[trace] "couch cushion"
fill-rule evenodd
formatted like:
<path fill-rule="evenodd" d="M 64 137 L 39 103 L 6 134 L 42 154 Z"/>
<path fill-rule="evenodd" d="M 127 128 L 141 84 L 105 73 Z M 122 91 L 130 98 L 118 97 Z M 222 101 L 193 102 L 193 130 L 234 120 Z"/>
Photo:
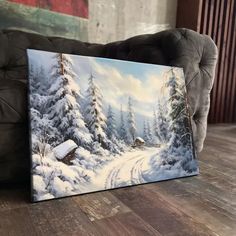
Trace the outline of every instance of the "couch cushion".
<path fill-rule="evenodd" d="M 2 79 L 4 80 L 0 80 L 0 124 L 9 123 L 24 123 L 26 122 L 27 114 L 27 93 L 26 84 L 22 82 L 18 81 L 10 80 Z"/>

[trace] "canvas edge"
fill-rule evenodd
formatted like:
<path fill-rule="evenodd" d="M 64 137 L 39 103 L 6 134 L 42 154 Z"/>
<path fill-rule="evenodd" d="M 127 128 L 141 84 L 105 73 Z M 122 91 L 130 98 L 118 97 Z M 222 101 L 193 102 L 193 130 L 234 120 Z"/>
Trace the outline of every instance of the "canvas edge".
<path fill-rule="evenodd" d="M 129 63 L 133 64 L 133 63 L 137 64 L 141 64 L 146 65 L 158 67 L 158 66 L 162 67 L 175 68 L 182 69 L 183 71 L 183 67 L 178 66 L 166 65 L 158 64 L 143 62 L 133 61 L 135 60 L 124 59 L 110 58 L 97 55 L 99 56 L 86 55 L 80 54 L 67 53 L 61 52 L 57 50 L 58 51 L 50 51 L 38 49 L 30 48 L 26 49 L 36 51 L 50 53 L 61 53 L 70 56 L 88 57 L 91 58 L 99 58 L 110 61 L 115 61 Z M 56 36 L 55 38 L 57 38 Z"/>
<path fill-rule="evenodd" d="M 32 153 L 32 131 L 31 120 L 30 103 L 30 82 L 31 84 L 29 77 L 29 70 L 30 54 L 29 56 L 30 52 L 31 51 L 34 49 L 26 49 L 27 59 L 27 66 L 28 64 L 27 73 L 28 71 L 27 80 L 27 101 L 28 123 L 28 131 L 29 135 L 28 139 L 29 147 L 28 146 L 29 150 L 30 166 L 30 199 L 31 203 L 38 202 L 34 200 L 33 193 L 33 179 L 32 168 L 33 164 Z"/>

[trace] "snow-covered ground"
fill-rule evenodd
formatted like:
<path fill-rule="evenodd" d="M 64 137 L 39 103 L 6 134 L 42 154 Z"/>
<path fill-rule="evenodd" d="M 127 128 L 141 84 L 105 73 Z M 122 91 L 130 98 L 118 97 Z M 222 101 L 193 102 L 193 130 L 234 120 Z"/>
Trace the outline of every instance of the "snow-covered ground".
<path fill-rule="evenodd" d="M 34 161 L 35 165 L 33 177 L 34 187 L 34 194 L 35 200 L 44 200 L 56 197 L 60 197 L 109 189 L 157 181 L 181 177 L 196 175 L 198 171 L 197 169 L 191 172 L 182 168 L 181 161 L 176 161 L 174 165 L 165 164 L 161 156 L 161 152 L 164 147 L 149 147 L 145 146 L 141 148 L 130 149 L 120 155 L 112 156 L 102 156 L 105 162 L 98 164 L 100 159 L 98 155 L 91 156 L 91 154 L 86 152 L 83 153 L 83 148 L 80 148 L 80 154 L 77 158 L 84 158 L 89 157 L 89 160 L 81 162 L 77 159 L 75 160 L 73 165 L 69 166 L 61 162 L 56 160 L 53 154 L 50 155 L 41 163 L 39 155 L 34 155 Z M 94 166 L 87 166 L 87 161 L 92 164 L 91 160 L 94 160 Z"/>
<path fill-rule="evenodd" d="M 110 162 L 101 169 L 99 169 L 93 179 L 91 179 L 91 183 L 98 189 L 107 189 L 119 187 L 129 185 L 144 183 L 146 182 L 143 177 L 142 173 L 150 168 L 149 164 L 150 160 L 153 156 L 158 154 L 158 148 L 154 147 L 146 147 L 142 149 L 134 149 L 130 151 L 125 153 L 119 157 Z"/>
<path fill-rule="evenodd" d="M 162 166 L 162 161 L 159 155 L 160 148 L 154 147 L 145 147 L 141 149 L 133 149 L 116 158 L 109 162 L 100 169 L 96 169 L 96 174 L 91 178 L 90 182 L 84 183 L 82 188 L 80 188 L 83 192 L 94 191 L 105 189 L 110 189 L 120 187 L 145 183 L 187 176 L 196 175 L 197 172 L 188 173 L 182 169 L 178 163 L 172 167 L 168 166 Z M 159 163 L 160 172 L 153 170 L 152 163 L 155 158 L 156 164 Z"/>

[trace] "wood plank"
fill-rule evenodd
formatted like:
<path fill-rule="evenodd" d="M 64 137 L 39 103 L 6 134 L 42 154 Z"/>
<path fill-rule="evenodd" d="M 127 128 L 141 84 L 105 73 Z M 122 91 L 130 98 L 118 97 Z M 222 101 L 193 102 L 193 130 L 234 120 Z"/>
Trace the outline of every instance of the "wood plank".
<path fill-rule="evenodd" d="M 229 4 L 228 4 L 224 1 L 223 21 L 223 25 L 221 35 L 221 43 L 219 44 L 220 50 L 220 62 L 218 66 L 219 66 L 218 83 L 219 81 L 218 88 L 216 103 L 217 107 L 216 111 L 217 117 L 216 123 L 217 122 L 221 122 L 222 109 L 221 103 L 224 98 L 222 97 L 225 88 L 223 87 L 224 81 L 227 78 L 224 78 L 225 57 L 226 51 L 226 42 L 228 30 L 229 10 Z"/>
<path fill-rule="evenodd" d="M 115 216 L 100 220 L 97 220 L 93 222 L 97 229 L 103 233 L 103 235 L 114 236 L 144 236 L 161 236 L 161 234 L 147 223 L 135 214 L 133 213 L 126 213 L 121 215 Z"/>
<path fill-rule="evenodd" d="M 234 18 L 233 29 L 233 36 L 232 51 L 230 60 L 231 62 L 232 67 L 231 68 L 230 73 L 232 77 L 231 80 L 232 80 L 232 84 L 230 92 L 231 96 L 231 101 L 229 105 L 230 109 L 230 111 L 229 115 L 231 119 L 229 120 L 232 122 L 236 122 L 236 0 L 234 2 L 233 20 Z"/>
<path fill-rule="evenodd" d="M 199 32 L 200 28 L 200 21 L 202 9 L 202 0 L 194 0 L 196 1 L 188 0 L 178 0 L 177 11 L 176 27 L 179 28 L 181 28 L 182 27 L 191 29 L 196 31 Z"/>
<path fill-rule="evenodd" d="M 235 141 L 236 135 L 236 124 L 229 124 L 231 125 L 225 124 L 217 124 L 217 126 L 215 125 L 208 124 L 208 127 L 207 136 L 211 135 L 212 134 L 220 135 L 227 139 L 229 136 L 229 138 L 233 138 Z M 206 140 L 208 140 L 208 136 L 207 138 Z"/>
<path fill-rule="evenodd" d="M 190 216 L 183 213 L 178 210 L 172 205 L 168 204 L 163 197 L 160 197 L 160 195 L 149 189 L 156 188 L 160 183 L 155 184 L 151 184 L 129 188 L 116 190 L 113 194 L 117 197 L 134 211 L 138 215 L 145 221 L 149 223 L 152 227 L 158 230 L 161 234 L 166 235 L 204 235 L 215 235 L 214 231 L 209 230 L 205 225 L 196 221 Z M 164 183 L 167 184 L 167 182 Z"/>
<path fill-rule="evenodd" d="M 208 171 L 214 173 L 214 178 L 220 177 L 224 178 L 222 180 L 223 184 L 224 182 L 226 183 L 230 182 L 231 183 L 228 187 L 227 185 L 228 189 L 231 185 L 232 188 L 235 188 L 235 181 L 234 183 L 235 177 L 233 177 L 229 174 L 226 172 L 222 172 L 222 167 L 221 170 L 217 169 L 216 167 L 211 164 L 206 163 L 201 161 L 197 161 L 199 162 L 199 166 L 205 168 L 203 167 L 207 168 Z M 206 181 L 208 181 L 207 179 Z"/>
<path fill-rule="evenodd" d="M 83 236 L 92 235 L 97 235 L 102 236 L 103 234 L 97 230 L 91 222 L 86 215 L 75 203 L 72 196 L 69 198 L 65 198 L 56 200 L 52 200 L 39 203 L 32 204 L 28 206 L 29 215 L 28 219 L 31 219 L 32 225 L 36 228 L 38 235 L 79 235 Z"/>
<path fill-rule="evenodd" d="M 224 122 L 226 121 L 226 117 L 225 114 L 227 111 L 227 105 L 225 106 L 224 104 L 226 100 L 227 96 L 229 96 L 230 95 L 226 93 L 227 83 L 229 83 L 227 75 L 228 69 L 229 60 L 228 62 L 229 54 L 231 52 L 231 45 L 229 45 L 230 34 L 232 17 L 231 16 L 233 8 L 233 0 L 228 0 L 227 2 L 227 6 L 225 20 L 225 29 L 223 43 L 223 47 L 225 48 L 224 53 L 224 59 L 225 63 L 221 65 L 220 71 L 221 69 L 222 73 L 222 78 L 221 97 L 220 105 L 221 109 L 220 111 L 219 118 L 220 122 Z"/>
<path fill-rule="evenodd" d="M 33 222 L 30 217 L 29 209 L 26 207 L 22 207 L 24 208 L 9 209 L 11 210 L 4 211 L 0 211 L 0 235 L 3 236 L 16 236 L 37 235 L 37 231 Z M 44 226 L 47 227 L 47 225 Z"/>
<path fill-rule="evenodd" d="M 228 90 L 227 88 L 230 98 L 230 102 L 227 102 L 229 109 L 227 122 L 236 122 L 236 117 L 234 117 L 234 112 L 235 108 L 234 104 L 236 93 L 236 50 L 236 1 L 234 1 L 233 12 L 232 17 L 233 21 L 232 26 L 232 38 L 230 44 L 231 49 L 231 53 L 229 61 L 229 72 L 228 76 L 231 83 L 228 83 Z M 235 76 L 234 74 L 235 71 Z"/>
<path fill-rule="evenodd" d="M 229 141 L 231 143 L 235 143 L 236 134 L 235 129 L 236 131 L 236 126 L 231 125 L 229 129 L 222 127 L 222 129 L 213 130 L 208 133 L 208 138 L 213 137 L 211 136 L 215 136 L 218 139 L 225 140 Z"/>
<path fill-rule="evenodd" d="M 233 102 L 232 103 L 233 113 L 232 113 L 233 115 L 232 122 L 236 122 L 236 54 L 233 55 L 235 55 L 234 58 L 234 64 L 233 79 L 233 83 L 232 88 L 234 88 L 233 92 L 232 93 L 232 98 L 234 98 Z M 235 38 L 236 36 L 236 29 L 235 31 Z"/>
<path fill-rule="evenodd" d="M 214 149 L 216 153 L 216 150 L 220 152 L 223 152 L 223 156 L 225 154 L 227 155 L 228 153 L 229 157 L 228 159 L 223 158 L 225 159 L 223 160 L 230 161 L 230 156 L 231 157 L 232 157 L 234 161 L 235 157 L 234 159 L 234 152 L 236 152 L 236 149 L 235 142 L 230 143 L 230 141 L 228 140 L 224 140 L 224 138 L 222 137 L 217 139 L 215 135 L 210 136 L 209 134 L 209 137 L 207 141 L 205 143 L 210 146 L 207 146 L 207 150 L 212 149 Z M 233 162 L 232 164 L 234 164 Z"/>
<path fill-rule="evenodd" d="M 218 133 L 214 133 L 208 134 L 208 137 L 206 141 L 207 142 L 208 142 L 210 146 L 210 143 L 215 140 L 216 140 L 222 144 L 222 145 L 226 145 L 231 151 L 234 151 L 236 148 L 234 145 L 236 145 L 236 139 L 235 141 L 236 136 L 236 132 L 235 134 L 232 134 L 232 133 L 225 131 L 224 135 L 222 132 L 218 131 Z M 213 146 L 216 146 L 214 143 Z"/>
<path fill-rule="evenodd" d="M 212 166 L 201 161 L 199 161 L 200 171 L 200 176 L 199 174 L 198 178 L 205 182 L 207 182 L 214 186 L 218 188 L 219 190 L 224 191 L 225 198 L 227 198 L 232 194 L 231 191 L 234 191 L 233 195 L 234 194 L 235 195 L 236 188 L 236 184 L 233 180 L 232 182 L 232 178 L 228 178 L 228 176 L 213 167 Z"/>
<path fill-rule="evenodd" d="M 214 15 L 213 30 L 212 37 L 215 42 L 216 42 L 217 36 L 217 30 L 218 26 L 219 18 L 220 4 L 221 0 L 216 0 L 215 3 L 215 10 Z"/>
<path fill-rule="evenodd" d="M 28 205 L 30 201 L 30 189 L 23 186 L 14 186 L 14 185 L 10 187 L 3 187 L 3 185 L 0 189 L 0 212 L 24 207 Z"/>
<path fill-rule="evenodd" d="M 229 122 L 230 120 L 230 106 L 227 105 L 230 104 L 230 100 L 232 99 L 230 92 L 231 86 L 232 86 L 233 78 L 231 78 L 232 74 L 230 74 L 230 68 L 231 64 L 230 59 L 232 52 L 233 48 L 232 47 L 233 26 L 233 21 L 234 21 L 233 17 L 234 5 L 234 0 L 231 0 L 230 3 L 230 9 L 229 24 L 228 28 L 229 27 L 227 39 L 226 48 L 226 58 L 227 62 L 225 66 L 224 75 L 225 78 L 227 78 L 227 80 L 225 80 L 225 86 L 224 84 L 225 90 L 225 98 L 223 102 L 224 109 L 224 113 L 222 115 L 223 119 L 224 117 L 224 122 Z M 225 113 L 229 115 L 225 117 Z"/>
<path fill-rule="evenodd" d="M 227 192 L 222 192 L 222 189 L 218 188 L 217 186 L 213 185 L 206 180 L 201 179 L 197 176 L 197 177 L 193 178 L 192 177 L 190 182 L 189 179 L 182 179 L 177 181 L 178 183 L 183 184 L 188 191 L 192 192 L 197 195 L 202 195 L 202 194 L 204 190 L 204 200 L 209 202 L 213 205 L 217 206 L 217 208 L 222 208 L 221 212 L 223 212 L 231 218 L 235 220 L 236 223 L 236 193 L 235 188 L 230 191 L 232 192 L 226 193 Z"/>
<path fill-rule="evenodd" d="M 236 229 L 235 222 L 235 218 L 231 218 L 232 214 L 219 207 L 211 202 L 205 198 L 205 190 L 201 188 L 201 194 L 193 192 L 187 188 L 186 183 L 182 182 L 183 178 L 182 180 L 171 181 L 167 184 L 161 183 L 155 187 L 151 186 L 146 186 L 162 197 L 167 202 L 166 205 L 168 204 L 174 207 L 184 214 L 191 216 L 194 220 L 202 224 L 213 232 L 217 235 L 229 236 L 233 235 Z"/>
<path fill-rule="evenodd" d="M 220 89 L 219 83 L 221 78 L 220 77 L 220 73 L 219 68 L 220 70 L 220 65 L 222 62 L 222 50 L 221 43 L 223 23 L 224 7 L 224 1 L 221 1 L 220 4 L 219 18 L 217 28 L 217 37 L 215 42 L 217 46 L 219 51 L 218 56 L 218 62 L 216 68 L 215 79 L 212 92 L 211 107 L 210 111 L 210 115 L 209 119 L 212 123 L 216 123 L 218 121 L 218 117 L 217 112 L 219 108 L 218 107 L 217 102 L 219 87 Z"/>
<path fill-rule="evenodd" d="M 76 197 L 75 196 L 74 200 L 76 203 L 88 217 L 88 218 L 92 221 L 105 218 L 110 217 L 117 215 L 126 213 L 131 211 L 130 209 L 121 202 L 113 195 L 109 192 L 99 192 L 91 194 L 83 195 Z"/>
<path fill-rule="evenodd" d="M 201 31 L 203 34 L 207 34 L 208 18 L 209 4 L 210 6 L 209 1 L 211 0 L 205 0 L 204 3 L 202 13 L 201 29 Z"/>
<path fill-rule="evenodd" d="M 214 12 L 215 0 L 210 0 L 208 14 L 208 16 L 207 27 L 208 25 L 207 29 L 207 33 L 208 35 L 212 35 L 213 33 L 213 29 L 214 27 L 213 22 L 214 14 L 213 16 Z"/>
<path fill-rule="evenodd" d="M 232 161 L 228 161 L 227 158 L 223 152 L 221 153 L 220 153 L 214 149 L 211 149 L 207 147 L 207 148 L 204 149 L 204 153 L 201 156 L 204 155 L 204 162 L 211 165 L 212 166 L 214 166 L 214 168 L 220 171 L 223 169 L 226 175 L 230 178 L 232 178 L 232 181 L 235 180 L 236 174 L 235 169 L 236 168 L 232 167 Z M 200 156 L 200 162 L 202 160 Z"/>

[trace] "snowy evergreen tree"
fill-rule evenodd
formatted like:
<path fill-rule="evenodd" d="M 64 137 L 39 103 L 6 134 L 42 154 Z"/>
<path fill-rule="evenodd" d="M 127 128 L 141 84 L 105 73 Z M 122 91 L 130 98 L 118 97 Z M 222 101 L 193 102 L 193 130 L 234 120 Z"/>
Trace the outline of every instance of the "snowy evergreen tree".
<path fill-rule="evenodd" d="M 149 141 L 148 133 L 147 124 L 145 120 L 144 119 L 143 128 L 143 138 L 146 143 Z"/>
<path fill-rule="evenodd" d="M 155 143 L 155 139 L 153 135 L 153 134 L 149 120 L 145 121 L 144 120 L 143 134 L 144 142 L 145 140 L 146 144 L 151 145 Z"/>
<path fill-rule="evenodd" d="M 156 130 L 158 133 L 158 137 L 160 138 L 160 142 L 163 143 L 167 143 L 169 138 L 168 127 L 167 112 L 168 114 L 167 108 L 166 110 L 167 105 L 162 101 L 158 100 L 157 105 L 156 117 L 157 121 L 156 120 L 157 124 Z"/>
<path fill-rule="evenodd" d="M 30 116 L 31 122 L 32 144 L 32 149 L 34 153 L 38 153 L 42 157 L 46 155 L 46 147 L 49 148 L 48 146 L 49 142 L 54 142 L 55 140 L 52 134 L 57 135 L 55 136 L 59 137 L 59 135 L 56 129 L 52 126 L 47 114 L 45 112 L 45 105 L 48 97 L 42 94 L 41 86 L 42 84 L 39 78 L 39 74 L 37 70 L 35 71 L 32 65 L 30 67 L 29 77 L 30 85 Z"/>
<path fill-rule="evenodd" d="M 105 132 L 107 127 L 106 126 L 106 118 L 104 114 L 103 115 L 102 104 L 102 96 L 101 92 L 99 88 L 94 81 L 94 77 L 91 75 L 89 78 L 89 83 L 87 91 L 86 104 L 85 115 L 85 119 L 89 129 L 93 136 L 93 139 L 101 144 L 107 143 L 106 142 L 106 134 Z"/>
<path fill-rule="evenodd" d="M 29 75 L 30 91 L 30 92 L 36 94 L 34 93 L 39 93 L 40 84 L 39 77 L 39 73 L 37 69 L 34 69 L 33 64 L 30 64 L 29 67 L 29 72 L 27 73 L 29 73 L 28 77 Z"/>
<path fill-rule="evenodd" d="M 170 70 L 171 75 L 166 85 L 167 86 L 169 87 L 169 93 L 170 99 L 169 97 L 170 110 L 169 114 L 171 121 L 170 129 L 171 129 L 172 134 L 171 141 L 174 147 L 178 147 L 182 145 L 182 144 L 187 145 L 191 145 L 190 140 L 191 134 L 190 129 L 190 125 L 186 108 L 186 95 L 182 84 L 180 84 L 180 80 L 179 79 L 175 74 L 173 69 Z"/>
<path fill-rule="evenodd" d="M 43 95 L 47 96 L 48 94 L 48 90 L 51 84 L 50 82 L 50 78 L 47 77 L 49 76 L 47 76 L 44 68 L 41 64 L 41 66 L 38 73 L 40 84 L 40 93 Z"/>
<path fill-rule="evenodd" d="M 129 135 L 131 138 L 130 142 L 134 142 L 136 135 L 136 131 L 137 133 L 135 118 L 133 109 L 133 105 L 132 102 L 131 97 L 129 97 L 128 102 L 128 112 L 127 123 Z"/>
<path fill-rule="evenodd" d="M 120 139 L 124 141 L 125 142 L 127 142 L 127 132 L 125 123 L 123 111 L 122 106 L 121 104 L 120 115 L 120 122 L 119 131 L 119 135 Z"/>
<path fill-rule="evenodd" d="M 162 165 L 168 165 L 172 166 L 177 165 L 182 167 L 185 172 L 189 173 L 197 171 L 196 163 L 194 157 L 192 150 L 192 142 L 191 129 L 188 114 L 186 107 L 186 92 L 184 88 L 183 78 L 179 78 L 175 73 L 173 67 L 168 73 L 168 81 L 165 86 L 169 89 L 168 110 L 168 116 L 171 118 L 168 120 L 169 124 L 169 135 L 168 137 L 169 141 L 165 147 L 159 153 L 162 160 Z"/>
<path fill-rule="evenodd" d="M 153 142 L 153 135 L 150 124 L 149 119 L 147 122 L 147 130 L 148 140 L 148 144 L 152 144 Z"/>
<path fill-rule="evenodd" d="M 108 108 L 107 119 L 107 135 L 110 140 L 112 140 L 118 136 L 117 134 L 114 114 L 112 110 L 112 108 L 109 104 Z"/>
<path fill-rule="evenodd" d="M 154 134 L 157 138 L 158 142 L 160 143 L 162 138 L 161 137 L 160 133 L 158 120 L 156 111 L 154 109 L 153 114 L 153 128 Z"/>
<path fill-rule="evenodd" d="M 49 89 L 49 93 L 50 97 L 48 105 L 48 110 L 49 118 L 53 126 L 57 128 L 59 132 L 65 138 L 59 141 L 64 141 L 68 139 L 72 139 L 74 141 L 79 145 L 86 146 L 91 143 L 92 139 L 83 119 L 80 109 L 80 105 L 76 101 L 81 97 L 79 88 L 75 81 L 75 74 L 72 68 L 73 62 L 70 56 L 64 54 L 58 53 L 54 58 L 56 62 L 52 68 L 51 79 L 51 85 Z"/>

